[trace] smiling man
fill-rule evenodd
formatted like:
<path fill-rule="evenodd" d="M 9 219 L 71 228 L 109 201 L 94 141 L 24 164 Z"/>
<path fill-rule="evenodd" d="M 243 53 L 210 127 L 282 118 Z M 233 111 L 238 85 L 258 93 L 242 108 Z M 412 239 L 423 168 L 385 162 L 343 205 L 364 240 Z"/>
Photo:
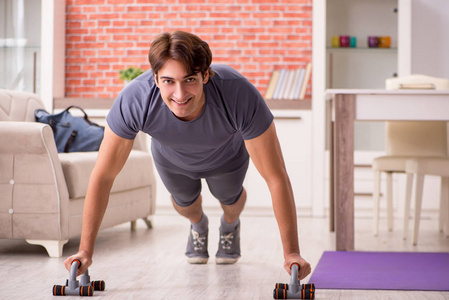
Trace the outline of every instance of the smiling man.
<path fill-rule="evenodd" d="M 211 65 L 212 57 L 208 44 L 193 34 L 178 31 L 160 35 L 152 42 L 149 53 L 151 69 L 132 81 L 118 96 L 108 115 L 104 139 L 100 148 L 97 162 L 91 176 L 84 206 L 83 227 L 79 252 L 65 261 L 66 268 L 70 270 L 71 261 L 78 258 L 82 263 L 79 274 L 91 265 L 95 241 L 108 201 L 108 197 L 113 181 L 127 159 L 137 133 L 142 130 L 153 138 L 151 148 L 156 168 L 167 190 L 171 193 L 173 205 L 178 213 L 191 221 L 185 256 L 190 264 L 204 264 L 209 260 L 208 243 L 208 219 L 202 208 L 201 179 L 205 179 L 212 194 L 220 203 L 223 210 L 219 232 L 219 242 L 215 258 L 216 264 L 233 264 L 240 258 L 240 216 L 246 201 L 246 193 L 243 184 L 250 158 L 266 182 L 271 194 L 275 216 L 279 227 L 284 253 L 284 267 L 289 273 L 292 262 L 300 264 L 299 279 L 306 277 L 311 271 L 310 266 L 300 255 L 295 204 L 289 178 L 287 174 L 271 113 L 257 89 L 245 78 L 235 70 L 225 65 Z"/>
<path fill-rule="evenodd" d="M 200 73 L 195 73 L 182 76 L 185 72 L 184 66 L 181 62 L 174 60 L 168 60 L 155 77 L 156 86 L 160 89 L 162 99 L 167 106 L 177 118 L 183 121 L 190 121 L 196 119 L 202 112 L 205 102 L 205 97 L 203 91 L 203 85 L 207 83 L 209 77 L 208 70 L 204 75 Z M 172 76 L 176 76 L 176 78 L 170 77 Z"/>

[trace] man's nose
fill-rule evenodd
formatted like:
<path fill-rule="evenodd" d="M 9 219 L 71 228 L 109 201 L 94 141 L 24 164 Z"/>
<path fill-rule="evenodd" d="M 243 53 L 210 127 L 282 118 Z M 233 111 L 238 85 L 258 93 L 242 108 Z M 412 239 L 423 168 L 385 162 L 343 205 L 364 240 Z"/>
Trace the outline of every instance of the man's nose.
<path fill-rule="evenodd" d="M 185 88 L 183 87 L 182 83 L 177 83 L 175 89 L 174 95 L 176 99 L 180 100 L 184 100 L 183 98 L 187 95 Z"/>

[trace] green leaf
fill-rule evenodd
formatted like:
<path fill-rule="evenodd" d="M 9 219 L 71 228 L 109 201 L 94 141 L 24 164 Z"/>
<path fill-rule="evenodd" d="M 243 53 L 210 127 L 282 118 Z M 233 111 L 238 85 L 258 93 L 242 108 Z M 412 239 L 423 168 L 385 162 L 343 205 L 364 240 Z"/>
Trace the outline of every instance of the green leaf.
<path fill-rule="evenodd" d="M 129 68 L 122 70 L 119 71 L 119 78 L 122 80 L 130 81 L 142 74 L 143 72 L 140 68 L 136 67 L 129 67 Z"/>

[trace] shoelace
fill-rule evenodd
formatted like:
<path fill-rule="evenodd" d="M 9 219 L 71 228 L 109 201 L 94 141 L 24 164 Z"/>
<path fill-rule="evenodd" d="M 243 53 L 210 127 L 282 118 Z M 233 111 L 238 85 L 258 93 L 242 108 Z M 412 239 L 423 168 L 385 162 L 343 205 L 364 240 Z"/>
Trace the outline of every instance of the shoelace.
<path fill-rule="evenodd" d="M 225 250 L 231 250 L 233 242 L 234 236 L 233 232 L 228 234 L 221 234 L 220 237 L 220 241 L 221 247 Z"/>
<path fill-rule="evenodd" d="M 193 241 L 194 251 L 202 250 L 205 245 L 206 238 L 205 236 L 201 237 L 197 231 L 192 230 Z"/>

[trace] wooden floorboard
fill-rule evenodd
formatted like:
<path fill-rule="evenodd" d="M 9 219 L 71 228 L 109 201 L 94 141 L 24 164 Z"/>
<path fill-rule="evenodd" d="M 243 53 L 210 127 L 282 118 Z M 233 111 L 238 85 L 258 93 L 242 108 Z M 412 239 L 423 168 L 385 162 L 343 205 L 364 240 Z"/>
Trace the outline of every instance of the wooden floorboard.
<path fill-rule="evenodd" d="M 95 292 L 95 296 L 104 299 L 178 299 L 186 300 L 229 299 L 272 299 L 272 290 L 276 282 L 289 282 L 289 277 L 282 267 L 282 251 L 277 227 L 274 217 L 266 213 L 245 211 L 241 218 L 242 259 L 235 265 L 215 265 L 214 258 L 218 241 L 218 230 L 220 215 L 217 211 L 207 212 L 210 220 L 209 243 L 210 261 L 205 265 L 190 265 L 185 261 L 184 254 L 189 225 L 187 221 L 170 210 L 158 212 L 153 219 L 154 228 L 149 231 L 143 221 L 137 221 L 137 231 L 131 233 L 129 223 L 99 232 L 93 266 L 89 269 L 92 280 L 106 280 L 106 292 Z M 64 248 L 63 258 L 49 258 L 42 247 L 28 244 L 22 240 L 4 240 L 0 241 L 0 299 L 54 299 L 50 292 L 54 284 L 64 284 L 69 274 L 63 267 L 64 258 L 77 251 L 79 239 L 72 239 Z M 371 218 L 362 218 L 355 221 L 355 249 L 363 251 L 398 251 L 449 252 L 449 240 L 437 231 L 438 223 L 436 219 L 422 220 L 419 245 L 413 248 L 410 240 L 404 241 L 400 230 L 386 232 L 386 220 L 381 220 L 381 228 L 379 237 L 373 237 L 371 233 Z M 303 256 L 315 267 L 323 251 L 335 249 L 335 234 L 328 231 L 328 220 L 324 218 L 299 217 L 300 242 Z M 332 290 L 322 290 L 318 288 L 315 299 L 443 299 L 449 300 L 449 293 L 442 292 L 389 291 Z M 396 228 L 400 228 L 401 220 L 397 220 Z M 309 282 L 307 277 L 303 283 Z"/>

